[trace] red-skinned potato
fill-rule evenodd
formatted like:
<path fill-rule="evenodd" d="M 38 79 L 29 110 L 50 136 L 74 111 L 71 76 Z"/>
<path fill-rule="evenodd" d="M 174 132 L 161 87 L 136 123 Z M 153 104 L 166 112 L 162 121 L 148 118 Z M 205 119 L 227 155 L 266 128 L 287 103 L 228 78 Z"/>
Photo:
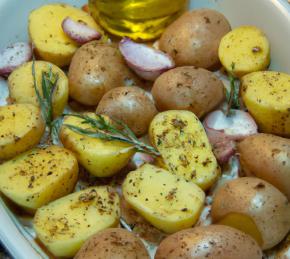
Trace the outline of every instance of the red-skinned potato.
<path fill-rule="evenodd" d="M 174 110 L 188 110 L 193 112 L 199 118 L 211 111 L 224 100 L 224 87 L 222 82 L 211 72 L 201 68 L 197 68 L 190 66 L 188 66 L 172 69 L 164 73 L 156 80 L 152 89 L 152 94 L 159 111 Z"/>
<path fill-rule="evenodd" d="M 214 10 L 208 9 L 199 9 L 187 12 L 169 26 L 167 28 L 161 37 L 159 46 L 161 50 L 172 56 L 177 66 L 191 65 L 204 68 L 212 68 L 218 64 L 219 64 L 218 51 L 219 44 L 223 36 L 231 30 L 230 25 L 226 18 L 220 13 Z"/>
<path fill-rule="evenodd" d="M 243 177 L 228 182 L 215 193 L 213 201 L 211 215 L 214 223 L 226 225 L 236 228 L 252 236 L 263 249 L 270 249 L 279 243 L 286 235 L 290 229 L 290 204 L 286 197 L 275 187 L 262 179 L 251 177 Z"/>
<path fill-rule="evenodd" d="M 125 259 L 149 259 L 148 253 L 145 247 L 139 238 L 136 237 L 133 233 L 121 228 L 110 228 L 99 232 L 86 241 L 85 243 L 74 258 L 75 259 L 104 259 L 108 258 Z"/>
<path fill-rule="evenodd" d="M 238 150 L 241 164 L 242 168 L 246 175 L 251 176 L 253 175 L 257 177 L 267 181 L 273 185 L 277 188 L 288 197 L 288 200 L 290 200 L 290 139 L 288 139 L 268 134 L 256 134 L 247 138 L 238 144 Z"/>
<path fill-rule="evenodd" d="M 255 240 L 248 235 L 236 229 L 227 226 L 217 225 L 209 225 L 211 226 L 197 227 L 184 230 L 176 233 L 168 237 L 162 241 L 156 252 L 155 259 L 198 259 L 202 258 L 213 259 L 262 259 L 262 252 Z"/>
<path fill-rule="evenodd" d="M 111 90 L 104 95 L 99 104 L 96 111 L 99 114 L 104 114 L 110 117 L 110 118 L 119 120 L 123 122 L 138 136 L 142 135 L 146 133 L 151 122 L 153 118 L 157 113 L 154 103 L 143 89 L 136 87 L 118 87 Z"/>

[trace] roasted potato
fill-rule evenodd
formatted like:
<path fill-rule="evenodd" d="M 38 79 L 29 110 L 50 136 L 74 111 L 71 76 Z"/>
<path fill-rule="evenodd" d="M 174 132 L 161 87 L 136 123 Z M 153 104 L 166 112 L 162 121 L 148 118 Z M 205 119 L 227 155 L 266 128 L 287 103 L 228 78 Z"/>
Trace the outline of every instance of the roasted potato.
<path fill-rule="evenodd" d="M 36 148 L 20 155 L 0 165 L 0 191 L 15 203 L 28 210 L 33 212 L 35 210 L 51 201 L 70 193 L 73 189 L 77 180 L 78 172 L 78 164 L 76 159 L 71 152 L 61 147 L 55 146 L 49 146 L 42 148 Z"/>
<path fill-rule="evenodd" d="M 111 118 L 119 120 L 125 123 L 137 136 L 144 135 L 148 130 L 150 123 L 154 117 L 157 113 L 154 103 L 143 89 L 136 87 L 130 86 L 132 87 L 118 87 L 111 90 L 104 95 L 99 104 L 97 108 L 96 112 L 100 114 L 105 114 Z"/>
<path fill-rule="evenodd" d="M 179 67 L 164 73 L 156 80 L 152 89 L 152 94 L 159 111 L 174 110 L 188 110 L 193 112 L 199 118 L 211 111 L 224 100 L 224 87 L 222 82 L 211 72 L 204 69 L 187 66 L 188 67 Z"/>
<path fill-rule="evenodd" d="M 38 209 L 35 215 L 33 223 L 37 236 L 50 252 L 57 257 L 73 257 L 89 237 L 98 232 L 104 229 L 117 226 L 119 222 L 120 209 L 119 206 L 119 196 L 107 186 L 100 186 L 98 187 L 92 187 L 69 195 L 52 202 L 45 206 Z"/>
<path fill-rule="evenodd" d="M 61 67 L 69 64 L 73 55 L 79 46 L 76 42 L 69 38 L 64 32 L 62 28 L 62 23 L 65 18 L 69 17 L 76 21 L 81 21 L 98 31 L 102 33 L 102 31 L 91 16 L 87 13 L 78 8 L 73 7 L 65 4 L 48 4 L 34 10 L 30 13 L 28 29 L 31 40 L 35 48 L 36 53 L 43 59 Z"/>
<path fill-rule="evenodd" d="M 195 66 L 209 69 L 215 67 L 218 63 L 219 65 L 218 50 L 221 38 L 231 30 L 230 25 L 226 18 L 220 13 L 214 10 L 208 9 L 199 9 L 187 12 L 170 25 L 167 28 L 160 38 L 159 45 L 160 50 L 164 51 L 170 55 L 174 60 L 177 66 Z"/>
<path fill-rule="evenodd" d="M 261 132 L 274 134 L 283 136 L 290 137 L 290 108 L 289 104 L 290 96 L 290 75 L 284 73 L 271 71 L 264 71 L 260 72 L 253 72 L 241 78 L 241 92 L 242 98 L 246 106 L 258 125 Z"/>
<path fill-rule="evenodd" d="M 268 40 L 265 34 L 258 28 L 254 26 L 242 26 L 237 28 L 236 28 L 224 36 L 221 41 L 219 47 L 219 51 L 218 51 L 220 60 L 225 69 L 230 72 L 239 77 L 252 72 L 266 69 L 270 62 L 270 45 Z"/>
<path fill-rule="evenodd" d="M 219 188 L 214 197 L 212 206 L 211 215 L 214 223 L 226 225 L 236 228 L 252 236 L 263 249 L 268 249 L 273 247 L 279 243 L 286 235 L 290 229 L 290 204 L 286 197 L 276 188 L 267 182 L 261 179 L 250 177 L 243 177 L 228 182 L 220 188 Z"/>
<path fill-rule="evenodd" d="M 286 259 L 290 258 L 290 236 L 288 236 L 283 245 L 280 247 L 279 248 L 275 256 L 275 259 Z"/>
<path fill-rule="evenodd" d="M 128 144 L 123 142 L 102 140 L 103 139 L 89 137 L 73 131 L 64 125 L 66 124 L 76 126 L 85 129 L 91 129 L 89 125 L 81 123 L 83 119 L 72 116 L 67 116 L 64 121 L 64 124 L 61 129 L 60 134 L 60 138 L 65 148 L 71 150 L 76 156 L 80 164 L 85 168 L 93 175 L 99 177 L 107 177 L 112 175 L 116 173 L 126 165 L 135 152 L 134 148 Z M 96 114 L 90 113 L 86 114 L 92 118 L 96 118 Z"/>
<path fill-rule="evenodd" d="M 155 259 L 175 259 L 179 258 L 186 259 L 198 259 L 202 258 L 213 259 L 262 259 L 262 252 L 255 240 L 248 235 L 236 229 L 227 226 L 217 225 L 209 225 L 211 226 L 197 227 L 181 231 L 169 236 L 162 241 L 156 252 Z"/>
<path fill-rule="evenodd" d="M 68 74 L 69 80 L 69 86 L 70 96 L 77 101 L 85 105 L 97 105 L 105 93 L 113 88 L 122 86 L 139 85 L 141 84 L 137 77 L 129 69 L 126 65 L 117 47 L 112 44 L 101 44 L 96 41 L 92 41 L 82 46 L 75 54 L 70 65 Z"/>
<path fill-rule="evenodd" d="M 42 118 L 40 111 L 36 106 L 29 104 L 16 104 L 0 107 L 0 160 L 3 160 L 11 158 L 23 152 L 28 150 L 38 144 L 44 132 L 45 128 L 45 124 Z"/>
<path fill-rule="evenodd" d="M 108 258 L 125 259 L 148 259 L 150 258 L 146 249 L 144 245 L 139 238 L 136 237 L 133 233 L 121 228 L 111 228 L 99 232 L 88 239 L 74 258 L 75 259 L 104 259 Z"/>
<path fill-rule="evenodd" d="M 145 164 L 136 170 L 129 173 L 126 178 L 122 186 L 122 192 L 125 199 L 129 204 L 136 211 L 155 227 L 167 233 L 173 233 L 183 229 L 188 228 L 194 225 L 198 219 L 204 204 L 205 194 L 198 186 L 191 182 L 188 182 L 183 179 L 171 174 L 167 171 L 149 164 Z"/>
<path fill-rule="evenodd" d="M 272 135 L 268 134 L 259 134 L 248 137 L 244 140 L 238 144 L 238 151 L 242 169 L 246 175 L 251 176 L 255 176 L 262 179 L 267 181 L 273 185 L 277 188 L 288 197 L 288 200 L 290 200 L 290 139 L 287 139 Z"/>
<path fill-rule="evenodd" d="M 38 105 L 38 100 L 35 92 L 34 85 L 34 80 L 32 74 L 32 62 L 28 62 L 18 68 L 12 72 L 8 78 L 9 94 L 13 102 L 18 103 L 28 103 Z M 54 65 L 48 62 L 42 61 L 35 61 L 35 69 L 37 81 L 37 87 L 42 96 L 42 89 L 41 85 L 42 81 L 42 72 L 49 72 L 51 68 L 52 73 L 58 77 L 57 84 L 54 91 L 52 103 L 53 113 L 54 118 L 61 115 L 67 103 L 68 97 L 68 80 L 66 75 L 61 69 Z"/>
<path fill-rule="evenodd" d="M 220 175 L 220 169 L 216 160 L 204 129 L 198 118 L 191 111 L 179 111 L 173 110 L 160 113 L 155 117 L 151 123 L 149 131 L 150 138 L 152 143 L 160 153 L 169 171 L 172 173 L 182 177 L 187 180 L 195 183 L 204 190 L 206 190 L 214 184 Z"/>

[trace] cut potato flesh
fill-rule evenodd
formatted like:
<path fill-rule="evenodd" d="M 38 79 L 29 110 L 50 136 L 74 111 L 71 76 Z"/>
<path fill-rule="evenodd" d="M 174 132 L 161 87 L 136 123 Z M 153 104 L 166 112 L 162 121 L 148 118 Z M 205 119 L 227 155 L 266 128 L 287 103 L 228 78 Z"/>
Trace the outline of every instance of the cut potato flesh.
<path fill-rule="evenodd" d="M 6 195 L 11 200 L 22 207 L 29 210 L 35 210 L 51 201 L 70 193 L 73 189 L 77 180 L 78 172 L 78 166 L 77 161 L 71 152 L 63 148 L 56 146 L 51 146 L 44 148 L 38 148 L 27 152 L 18 156 L 14 159 L 0 165 L 0 191 Z"/>
<path fill-rule="evenodd" d="M 167 233 L 173 233 L 183 229 L 188 228 L 194 225 L 198 219 L 204 204 L 205 194 L 198 186 L 191 182 L 188 182 L 164 170 L 148 164 L 146 164 L 135 171 L 133 171 L 127 175 L 122 187 L 124 198 L 134 209 L 155 227 Z"/>
<path fill-rule="evenodd" d="M 73 257 L 87 239 L 91 236 L 99 231 L 110 227 L 114 227 L 118 225 L 120 212 L 118 195 L 107 186 L 103 186 L 101 187 L 92 187 L 69 195 L 53 202 L 37 210 L 34 220 L 34 227 L 38 237 L 47 248 L 54 256 L 61 257 Z"/>

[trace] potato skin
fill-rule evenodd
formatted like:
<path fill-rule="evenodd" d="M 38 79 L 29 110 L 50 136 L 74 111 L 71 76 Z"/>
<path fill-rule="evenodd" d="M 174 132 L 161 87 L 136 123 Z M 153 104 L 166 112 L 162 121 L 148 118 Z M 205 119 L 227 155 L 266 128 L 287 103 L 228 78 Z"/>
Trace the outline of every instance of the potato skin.
<path fill-rule="evenodd" d="M 121 228 L 110 228 L 99 232 L 88 239 L 73 259 L 103 259 L 107 258 L 130 259 L 148 259 L 150 258 L 146 249 L 144 245 L 139 238 L 136 237 L 133 233 Z"/>
<path fill-rule="evenodd" d="M 13 157 L 23 152 L 28 150 L 38 144 L 44 132 L 45 128 L 45 124 L 40 111 L 36 106 L 29 104 L 16 104 L 0 107 L 0 160 L 5 160 Z"/>
<path fill-rule="evenodd" d="M 76 51 L 69 68 L 68 76 L 69 80 L 69 89 L 70 97 L 85 105 L 97 105 L 106 92 L 116 87 L 125 86 L 129 84 L 134 85 L 140 85 L 140 82 L 134 74 L 129 69 L 126 65 L 117 47 L 112 44 L 103 44 L 96 41 L 92 41 L 84 45 Z"/>
<path fill-rule="evenodd" d="M 198 259 L 202 258 L 215 259 L 262 259 L 262 251 L 254 239 L 240 231 L 227 226 L 217 225 L 208 225 L 210 226 L 197 227 L 190 229 L 183 230 L 172 235 L 163 240 L 157 250 L 155 257 L 155 259 L 176 259 L 180 258 L 185 259 Z"/>
<path fill-rule="evenodd" d="M 172 110 L 188 110 L 193 112 L 199 118 L 211 111 L 224 99 L 224 87 L 222 82 L 211 72 L 201 68 L 197 68 L 191 66 L 179 67 L 162 74 L 155 82 L 152 89 L 152 94 L 159 111 Z"/>
<path fill-rule="evenodd" d="M 177 66 L 183 66 L 190 65 L 205 68 L 211 68 L 219 64 L 218 49 L 221 38 L 231 30 L 230 25 L 226 18 L 219 12 L 209 9 L 200 9 L 187 12 L 169 26 L 162 35 L 159 42 L 159 48 L 169 54 L 174 60 Z"/>
<path fill-rule="evenodd" d="M 47 4 L 49 5 L 44 5 L 32 11 L 29 16 L 29 23 L 28 28 L 30 37 L 36 52 L 41 58 L 54 64 L 61 67 L 69 64 L 73 55 L 79 46 L 76 42 L 71 39 L 63 32 L 61 24 L 64 19 L 69 16 L 76 21 L 81 20 L 91 27 L 102 33 L 102 29 L 97 24 L 91 16 L 87 13 L 78 8 L 73 7 L 65 4 Z"/>
<path fill-rule="evenodd" d="M 272 184 L 287 196 L 288 200 L 290 200 L 290 139 L 288 139 L 268 134 L 259 134 L 248 137 L 237 145 L 240 160 L 242 169 L 248 176 L 254 176 L 262 179 Z"/>
<path fill-rule="evenodd" d="M 12 72 L 8 78 L 9 96 L 13 101 L 15 103 L 29 103 L 38 106 L 38 100 L 35 91 L 34 86 L 34 82 L 32 74 L 32 62 L 27 62 Z M 67 103 L 69 93 L 67 76 L 65 74 L 61 69 L 51 63 L 43 61 L 35 61 L 35 69 L 37 81 L 38 90 L 42 93 L 41 80 L 43 71 L 49 72 L 50 68 L 55 75 L 58 75 L 58 79 L 57 84 L 55 88 L 52 101 L 53 113 L 54 118 L 61 115 Z"/>
<path fill-rule="evenodd" d="M 228 182 L 217 191 L 214 197 L 211 214 L 214 223 L 219 223 L 226 215 L 233 213 L 239 213 L 250 217 L 255 223 L 262 238 L 262 249 L 268 249 L 273 247 L 279 243 L 286 235 L 290 229 L 290 204 L 286 197 L 277 189 L 272 185 L 262 179 L 251 177 L 242 177 Z"/>
<path fill-rule="evenodd" d="M 149 125 L 153 118 L 157 113 L 154 103 L 143 89 L 136 87 L 118 87 L 111 90 L 104 95 L 99 104 L 96 110 L 97 114 L 104 114 L 108 116 L 113 119 L 121 120 L 123 122 L 138 136 L 144 135 L 148 130 Z"/>

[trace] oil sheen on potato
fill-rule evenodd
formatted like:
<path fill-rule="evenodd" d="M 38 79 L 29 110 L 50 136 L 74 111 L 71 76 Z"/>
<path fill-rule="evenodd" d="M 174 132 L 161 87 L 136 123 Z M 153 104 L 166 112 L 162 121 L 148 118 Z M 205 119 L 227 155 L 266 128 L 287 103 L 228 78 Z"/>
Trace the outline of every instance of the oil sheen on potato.
<path fill-rule="evenodd" d="M 89 4 L 90 10 L 94 18 L 108 31 L 113 34 L 120 36 L 127 36 L 135 40 L 150 40 L 158 37 L 169 24 L 179 16 L 186 7 L 187 0 L 112 0 L 89 0 Z"/>

